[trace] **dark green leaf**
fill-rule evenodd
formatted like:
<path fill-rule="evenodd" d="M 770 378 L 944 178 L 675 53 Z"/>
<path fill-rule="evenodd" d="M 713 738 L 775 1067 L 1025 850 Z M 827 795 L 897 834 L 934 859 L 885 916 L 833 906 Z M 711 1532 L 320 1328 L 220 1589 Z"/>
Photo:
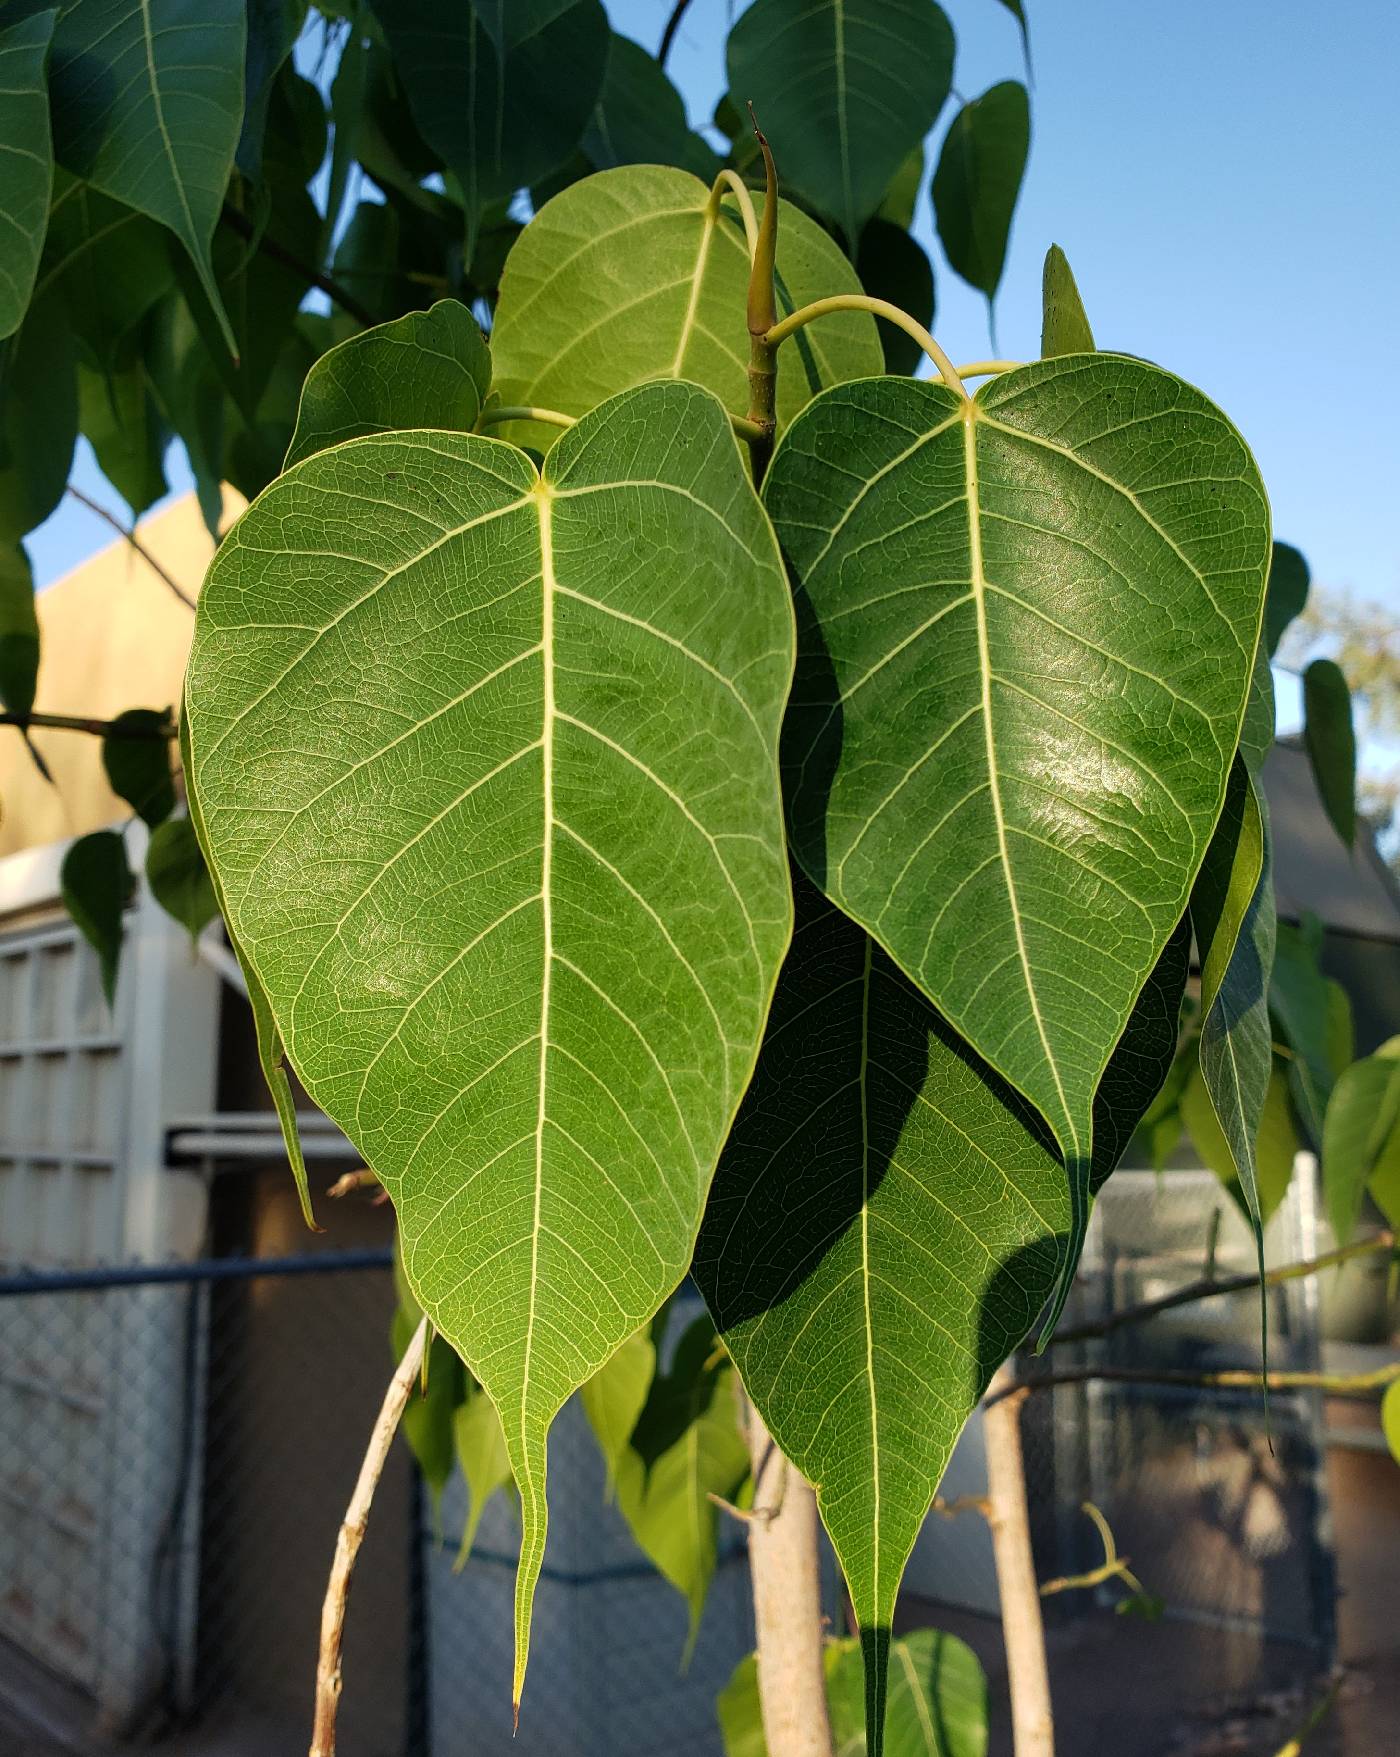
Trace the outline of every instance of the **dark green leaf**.
<path fill-rule="evenodd" d="M 138 708 L 124 711 L 112 722 L 113 730 L 102 741 L 102 760 L 111 789 L 130 806 L 147 825 L 153 828 L 166 820 L 175 808 L 175 797 L 166 732 L 171 723 L 167 712 Z"/>
<path fill-rule="evenodd" d="M 74 334 L 96 369 L 113 366 L 139 322 L 175 285 L 166 232 L 155 221 L 60 170 L 55 179 L 55 195 L 40 273 L 38 296 L 49 294 L 61 301 Z"/>
<path fill-rule="evenodd" d="M 61 866 L 61 893 L 64 906 L 100 960 L 102 988 L 109 1005 L 113 1003 L 123 934 L 123 915 L 136 882 L 127 862 L 124 840 L 116 831 L 104 830 L 80 838 L 69 847 Z"/>
<path fill-rule="evenodd" d="M 719 170 L 719 158 L 703 139 L 690 130 L 682 98 L 654 57 L 636 43 L 614 32 L 611 41 L 604 87 L 579 147 L 592 169 L 601 170 L 629 164 L 668 164 L 690 171 L 708 184 Z"/>
<path fill-rule="evenodd" d="M 56 158 L 68 171 L 165 225 L 187 250 L 231 350 L 235 345 L 215 282 L 210 246 L 233 161 L 243 110 L 245 11 L 243 0 L 203 0 L 193 13 L 184 0 L 75 0 L 62 11 L 53 39 L 50 82 Z"/>
<path fill-rule="evenodd" d="M 1274 655 L 1288 626 L 1301 612 L 1306 602 L 1310 585 L 1310 570 L 1301 552 L 1287 544 L 1276 541 L 1273 545 L 1264 630 L 1264 645 L 1269 658 Z"/>
<path fill-rule="evenodd" d="M 610 38 L 606 13 L 598 0 L 463 0 L 446 10 L 435 0 L 376 0 L 375 10 L 386 35 L 419 129 L 460 182 L 470 217 L 543 177 L 568 158 L 582 137 L 603 88 Z"/>
<path fill-rule="evenodd" d="M 20 544 L 0 544 L 0 703 L 10 713 L 26 715 L 33 707 L 40 651 L 39 629 L 35 608 L 32 573 L 26 552 Z"/>
<path fill-rule="evenodd" d="M 999 376 L 967 404 L 943 385 L 891 378 L 842 386 L 816 397 L 779 443 L 763 493 L 797 586 L 800 664 L 783 736 L 791 835 L 799 861 L 839 905 L 874 933 L 964 1037 L 1043 1113 L 1065 1149 L 1077 1204 L 1065 1275 L 1076 1260 L 1088 1211 L 1093 1100 L 1113 1049 L 1185 906 L 1221 806 L 1247 700 L 1268 559 L 1268 507 L 1252 458 L 1225 416 L 1180 380 L 1144 362 L 1106 354 L 1045 361 Z M 1200 638 L 1180 640 L 1184 616 Z M 1086 663 L 1101 683 L 1085 689 Z"/>
<path fill-rule="evenodd" d="M 129 365 L 96 371 L 80 363 L 78 367 L 78 386 L 80 429 L 89 442 L 105 475 L 127 503 L 134 521 L 169 492 L 163 463 L 172 435 L 161 414 L 159 404 L 152 395 L 143 361 L 137 356 Z"/>
<path fill-rule="evenodd" d="M 1047 252 L 1043 268 L 1041 354 L 1045 357 L 1095 351 L 1095 343 L 1074 276 L 1067 259 L 1060 247 L 1052 244 Z"/>
<path fill-rule="evenodd" d="M 1134 1135 L 1165 1086 L 1176 1064 L 1182 1003 L 1189 974 L 1192 936 L 1189 914 L 1182 918 L 1148 979 L 1104 1073 L 1094 1101 L 1091 1188 L 1096 1194 L 1120 1161 Z"/>
<path fill-rule="evenodd" d="M 1282 922 L 1278 923 L 1276 954 L 1270 985 L 1270 1008 L 1276 1026 L 1291 1052 L 1290 1083 L 1300 1116 L 1315 1146 L 1322 1142 L 1323 1122 L 1333 1083 L 1327 1035 L 1330 1007 L 1328 984 L 1319 966 L 1323 930 L 1317 918 L 1308 914 L 1298 927 Z"/>
<path fill-rule="evenodd" d="M 702 384 L 737 414 L 748 408 L 749 339 L 745 317 L 749 254 L 737 207 L 688 174 L 671 168 L 631 166 L 590 176 L 552 199 L 527 227 L 507 260 L 491 341 L 495 393 L 505 405 L 533 405 L 580 416 L 613 393 L 650 379 L 679 377 Z M 880 373 L 883 359 L 874 320 L 862 312 L 845 312 L 810 327 L 785 346 L 776 389 L 780 430 L 823 384 Z M 832 239 L 809 216 L 783 202 L 778 230 L 779 304 L 785 311 L 827 294 L 860 291 L 860 282 Z M 518 422 L 502 432 L 519 443 L 545 448 L 557 438 L 557 429 Z"/>
<path fill-rule="evenodd" d="M 414 1293 L 500 1409 L 523 1509 L 516 1657 L 523 1676 L 532 1593 L 543 1555 L 545 1435 L 556 1410 L 650 1315 L 687 1270 L 704 1191 L 754 1058 L 791 920 L 775 752 L 792 659 L 791 605 L 780 558 L 719 403 L 695 386 L 661 382 L 613 398 L 557 440 L 541 478 L 522 452 L 491 438 L 435 432 L 363 437 L 306 459 L 273 484 L 223 541 L 201 596 L 187 685 L 192 787 L 239 955 L 251 960 L 306 1091 L 345 1127 L 396 1203 Z"/>
<path fill-rule="evenodd" d="M 458 302 L 445 299 L 423 313 L 411 313 L 391 323 L 355 335 L 323 355 L 307 375 L 285 469 L 313 453 L 352 438 L 398 429 L 431 428 L 467 432 L 474 428 L 490 384 L 491 356 L 474 316 Z"/>
<path fill-rule="evenodd" d="M 921 144 L 910 152 L 892 179 L 878 210 L 878 216 L 906 229 L 912 228 L 919 193 L 922 187 L 925 165 L 924 149 Z"/>
<path fill-rule="evenodd" d="M 1202 1162 L 1218 1176 L 1252 1227 L 1265 1225 L 1286 1196 L 1296 1156 L 1301 1147 L 1293 1117 L 1287 1075 L 1277 1063 L 1272 1063 L 1250 1146 L 1251 1188 L 1247 1193 L 1237 1171 L 1234 1151 L 1222 1132 L 1215 1105 L 1199 1066 L 1191 1072 L 1180 1099 L 1181 1119 Z"/>
<path fill-rule="evenodd" d="M 1252 673 L 1250 693 L 1240 737 L 1240 754 L 1256 782 L 1275 738 L 1276 712 L 1272 673 L 1261 637 Z"/>
<path fill-rule="evenodd" d="M 1012 219 L 1029 151 L 1029 111 L 1025 87 L 1010 80 L 997 85 L 964 106 L 947 131 L 932 182 L 933 202 L 940 240 L 952 268 L 991 300 L 1001 280 Z"/>
<path fill-rule="evenodd" d="M 932 329 L 935 304 L 933 271 L 925 252 L 909 232 L 893 222 L 877 217 L 869 221 L 861 234 L 856 267 L 865 292 L 897 305 L 926 328 Z M 913 374 L 924 356 L 918 343 L 901 328 L 882 319 L 876 319 L 888 373 Z"/>
<path fill-rule="evenodd" d="M 1354 846 L 1356 750 L 1350 689 L 1340 667 L 1328 658 L 1313 659 L 1303 673 L 1304 739 L 1319 794 L 1336 832 L 1348 848 Z"/>
<path fill-rule="evenodd" d="M 195 481 L 198 504 L 210 534 L 217 540 L 221 534 L 227 427 L 240 419 L 229 401 L 185 301 L 176 294 L 161 301 L 147 321 L 143 349 L 143 361 L 151 393 L 166 424 L 176 433 L 185 449 Z"/>
<path fill-rule="evenodd" d="M 72 336 L 62 304 L 52 296 L 34 298 L 20 331 L 0 343 L 0 543 L 16 541 L 47 518 L 64 494 L 78 431 L 77 388 Z"/>
<path fill-rule="evenodd" d="M 882 1698 L 888 1632 L 903 1570 L 961 1429 L 995 1371 L 1028 1332 L 1056 1281 L 1057 1247 L 1070 1222 L 1062 1161 L 1041 1121 L 963 1042 L 865 933 L 799 877 L 797 926 L 754 1077 L 721 1159 L 695 1253 L 694 1274 L 741 1376 L 779 1449 L 811 1480 L 872 1655 L 872 1700 Z"/>
<path fill-rule="evenodd" d="M 955 41 L 947 17 L 933 0 L 755 0 L 729 32 L 727 56 L 730 93 L 741 103 L 752 98 L 775 153 L 783 183 L 841 228 L 852 256 L 865 221 L 879 208 L 893 179 L 933 125 L 950 91 Z"/>
<path fill-rule="evenodd" d="M 0 339 L 11 335 L 22 323 L 34 286 L 45 238 L 53 176 L 53 158 L 45 71 L 57 10 L 36 12 L 0 28 L 0 91 L 5 99 L 0 106 Z"/>
<path fill-rule="evenodd" d="M 146 877 L 156 902 L 194 938 L 219 914 L 218 900 L 197 837 L 188 817 L 181 816 L 161 822 L 151 833 L 146 862 Z"/>
<path fill-rule="evenodd" d="M 244 81 L 244 112 L 235 157 L 238 168 L 253 181 L 261 177 L 263 145 L 270 96 L 276 76 L 290 56 L 307 14 L 306 0 L 247 0 L 247 40 Z"/>

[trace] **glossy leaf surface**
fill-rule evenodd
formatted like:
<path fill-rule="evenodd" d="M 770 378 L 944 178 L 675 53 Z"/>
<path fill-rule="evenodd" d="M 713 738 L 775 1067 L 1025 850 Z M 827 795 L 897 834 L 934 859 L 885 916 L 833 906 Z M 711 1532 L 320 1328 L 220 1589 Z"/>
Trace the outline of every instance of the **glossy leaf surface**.
<path fill-rule="evenodd" d="M 1268 510 L 1253 462 L 1235 430 L 1201 394 L 1159 369 L 1120 356 L 1067 356 L 1003 374 L 967 405 L 942 385 L 890 379 L 838 387 L 815 400 L 780 442 L 763 493 L 798 587 L 799 668 L 783 740 L 791 832 L 798 860 L 836 902 L 869 929 L 980 1054 L 1038 1107 L 1062 1143 L 1078 1202 L 1067 1267 L 1076 1259 L 1087 1209 L 1092 1104 L 1110 1054 L 1186 903 L 1216 823 L 1248 693 L 1268 559 Z"/>
<path fill-rule="evenodd" d="M 791 919 L 776 767 L 776 739 L 792 663 L 792 615 L 781 563 L 721 407 L 695 386 L 657 383 L 613 399 L 558 440 L 541 481 L 525 455 L 494 439 L 437 432 L 362 438 L 307 459 L 273 485 L 223 543 L 201 598 L 186 693 L 194 788 L 231 928 L 263 985 L 290 1058 L 312 1097 L 342 1124 L 395 1200 L 409 1285 L 498 1405 L 523 1504 L 516 1657 L 523 1674 L 531 1598 L 544 1547 L 545 1432 L 562 1402 L 642 1324 L 686 1272 L 713 1164 L 751 1069 Z"/>
<path fill-rule="evenodd" d="M 874 1700 L 882 1691 L 881 1665 L 902 1571 L 962 1426 L 995 1370 L 1029 1331 L 1055 1282 L 1058 1240 L 1070 1223 L 1062 1161 L 1040 1119 L 980 1062 L 865 932 L 799 880 L 798 924 L 755 1077 L 721 1160 L 696 1251 L 695 1276 L 741 1376 L 780 1450 L 812 1481 L 862 1628 L 875 1642 Z"/>
<path fill-rule="evenodd" d="M 458 301 L 444 299 L 425 312 L 414 313 L 351 337 L 318 358 L 306 378 L 285 469 L 318 451 L 353 438 L 394 430 L 432 428 L 467 432 L 475 425 L 491 381 L 490 353 L 474 316 Z"/>
<path fill-rule="evenodd" d="M 44 243 L 53 175 L 52 144 L 45 70 L 57 10 L 48 9 L 0 27 L 0 89 L 4 100 L 0 107 L 0 339 L 18 329 L 30 300 Z"/>
<path fill-rule="evenodd" d="M 774 149 L 783 182 L 840 227 L 853 254 L 865 221 L 878 209 L 892 179 L 932 126 L 947 97 L 952 77 L 955 38 L 946 16 L 932 0 L 755 0 L 730 31 L 727 53 L 730 91 L 740 103 L 752 98 Z"/>
<path fill-rule="evenodd" d="M 235 344 L 214 278 L 211 244 L 240 132 L 244 99 L 245 10 L 241 0 L 203 0 L 193 13 L 183 0 L 77 0 L 62 11 L 52 44 L 51 75 L 55 153 L 62 166 L 97 189 L 159 221 L 177 237 L 192 261 L 231 350 Z"/>
<path fill-rule="evenodd" d="M 1313 660 L 1303 673 L 1304 739 L 1320 798 L 1337 833 L 1348 849 L 1355 840 L 1356 742 L 1352 719 L 1351 694 L 1344 674 L 1333 660 L 1322 658 Z"/>
<path fill-rule="evenodd" d="M 1000 283 L 1013 216 L 1029 150 L 1029 106 L 1024 86 L 1007 80 L 965 105 L 948 129 L 933 178 L 932 192 L 939 237 L 951 266 L 966 280 L 992 299 Z"/>
<path fill-rule="evenodd" d="M 460 180 L 471 215 L 492 202 L 506 199 L 562 164 L 578 144 L 602 89 L 611 34 L 601 0 L 461 0 L 449 7 L 436 0 L 378 0 L 374 7 L 407 91 L 410 108 L 423 136 Z"/>
<path fill-rule="evenodd" d="M 618 391 L 654 378 L 683 378 L 712 390 L 733 414 L 748 408 L 749 339 L 745 318 L 750 253 L 734 199 L 714 200 L 704 183 L 680 170 L 648 165 L 601 173 L 573 185 L 547 203 L 521 236 L 506 263 L 492 337 L 494 393 L 506 405 L 535 405 L 578 416 Z M 824 385 L 881 372 L 883 359 L 873 318 L 851 311 L 816 324 L 784 347 L 778 379 L 778 417 L 785 424 Z M 861 291 L 857 277 L 832 240 L 807 216 L 784 202 L 778 228 L 779 307 L 786 311 L 826 294 Z M 519 424 L 502 430 L 521 443 L 547 448 L 557 437 L 557 429 Z"/>

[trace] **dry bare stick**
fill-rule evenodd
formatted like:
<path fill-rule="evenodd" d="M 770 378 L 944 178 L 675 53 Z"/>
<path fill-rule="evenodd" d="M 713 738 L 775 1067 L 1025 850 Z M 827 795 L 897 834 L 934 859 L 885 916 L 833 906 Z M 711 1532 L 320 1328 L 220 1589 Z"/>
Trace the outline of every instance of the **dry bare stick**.
<path fill-rule="evenodd" d="M 313 1731 L 308 1757 L 335 1757 L 337 1712 L 342 1685 L 341 1652 L 347 1601 L 356 1559 L 363 1540 L 373 1497 L 393 1439 L 419 1373 L 425 1352 L 428 1323 L 426 1316 L 419 1323 L 386 1391 L 338 1537 L 322 1613 Z"/>
<path fill-rule="evenodd" d="M 192 611 L 196 608 L 195 601 L 154 557 L 136 536 L 134 529 L 129 529 L 111 512 L 71 483 L 67 487 L 67 493 L 106 523 L 120 535 L 133 551 L 156 575 L 185 607 Z"/>
<path fill-rule="evenodd" d="M 1053 1718 L 1040 1596 L 1031 1545 L 1024 1464 L 1020 1431 L 1020 1411 L 1026 1392 L 1012 1383 L 1010 1366 L 1004 1366 L 993 1379 L 983 1421 L 987 1465 L 989 1522 L 992 1535 L 1008 1673 L 1015 1757 L 1054 1757 Z"/>
<path fill-rule="evenodd" d="M 818 1517 L 814 1490 L 774 1445 L 756 1408 L 745 1396 L 741 1404 L 744 1431 L 752 1463 L 755 1483 L 752 1509 L 746 1522 L 755 1620 L 757 1673 L 763 1726 L 769 1757 L 832 1757 L 833 1747 L 826 1696 L 818 1557 Z"/>

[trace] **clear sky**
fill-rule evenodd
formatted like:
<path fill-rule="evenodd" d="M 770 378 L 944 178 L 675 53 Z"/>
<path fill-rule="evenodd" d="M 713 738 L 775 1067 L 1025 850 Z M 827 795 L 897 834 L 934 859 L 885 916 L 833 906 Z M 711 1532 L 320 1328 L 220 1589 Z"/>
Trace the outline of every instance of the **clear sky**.
<path fill-rule="evenodd" d="M 1395 412 L 1400 382 L 1400 4 L 1389 0 L 1027 0 L 1033 47 L 1032 149 L 998 306 L 999 350 L 1010 358 L 1038 352 L 1041 259 L 1052 240 L 1067 250 L 1100 345 L 1143 354 L 1181 373 L 1222 403 L 1255 449 L 1273 500 L 1276 533 L 1305 550 L 1317 579 L 1400 609 L 1400 450 Z M 955 86 L 967 98 L 1022 70 L 1018 28 L 1000 0 L 944 0 L 959 38 Z M 696 124 L 706 121 L 723 88 L 722 43 L 733 0 L 693 0 L 670 63 Z M 51 580 L 112 537 L 92 516 L 68 500 L 30 544 L 40 582 Z M 984 301 L 940 265 L 935 333 L 956 359 L 983 356 L 989 344 Z M 615 27 L 655 49 L 671 0 L 608 0 Z M 82 464 L 82 485 L 123 511 L 88 459 Z M 933 244 L 926 186 L 915 230 Z M 186 486 L 184 470 L 172 467 L 172 487 Z"/>

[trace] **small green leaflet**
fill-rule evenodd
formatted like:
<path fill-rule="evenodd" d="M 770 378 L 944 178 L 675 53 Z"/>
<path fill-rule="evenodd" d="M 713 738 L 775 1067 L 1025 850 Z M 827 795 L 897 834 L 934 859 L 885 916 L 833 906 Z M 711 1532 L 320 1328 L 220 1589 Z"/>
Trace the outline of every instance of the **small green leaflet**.
<path fill-rule="evenodd" d="M 1042 273 L 1042 316 L 1041 355 L 1045 357 L 1095 351 L 1095 342 L 1072 270 L 1062 249 L 1053 243 L 1047 252 Z"/>
<path fill-rule="evenodd" d="M 415 312 L 349 338 L 320 357 L 306 377 L 285 469 L 313 453 L 358 436 L 412 428 L 435 428 L 467 432 L 475 425 L 490 386 L 491 356 L 474 316 L 456 300 L 442 300 L 425 312 Z"/>
<path fill-rule="evenodd" d="M 246 18 L 243 0 L 203 0 L 193 15 L 183 0 L 76 0 L 62 10 L 53 40 L 50 83 L 56 158 L 66 169 L 112 197 L 144 212 L 174 233 L 190 257 L 231 351 L 236 346 L 214 277 L 210 246 L 231 171 L 242 118 Z M 94 78 L 94 62 L 104 70 Z"/>
<path fill-rule="evenodd" d="M 16 544 L 0 544 L 0 702 L 9 713 L 27 715 L 33 707 L 39 659 L 40 641 L 31 568 L 24 547 Z"/>
<path fill-rule="evenodd" d="M 627 1448 L 655 1378 L 656 1348 L 648 1329 L 634 1334 L 580 1390 L 580 1399 L 604 1458 L 610 1496 L 614 1493 L 617 1479 Z"/>
<path fill-rule="evenodd" d="M 169 714 L 158 709 L 129 709 L 116 716 L 102 742 L 102 761 L 110 787 L 151 828 L 168 818 L 176 805 L 168 742 L 172 729 Z"/>
<path fill-rule="evenodd" d="M 999 376 L 968 403 L 940 384 L 889 379 L 839 386 L 815 399 L 780 440 L 763 494 L 798 588 L 799 668 L 783 738 L 790 830 L 798 860 L 836 903 L 870 930 L 970 1044 L 1043 1113 L 1066 1152 L 1076 1209 L 1059 1292 L 1066 1292 L 1087 1223 L 1094 1093 L 1140 992 L 1180 919 L 1219 814 L 1246 704 L 1262 608 L 1269 539 L 1267 503 L 1252 458 L 1226 417 L 1183 381 L 1143 362 L 1099 353 L 1046 360 Z M 1181 641 L 1184 618 L 1201 638 Z"/>
<path fill-rule="evenodd" d="M 892 1642 L 890 1653 L 891 1680 L 884 1741 L 885 1757 L 985 1757 L 988 1735 L 988 1693 L 986 1677 L 974 1652 L 955 1636 L 924 1628 Z M 844 1637 L 824 1644 L 823 1659 L 833 1744 L 838 1757 L 865 1757 L 869 1749 L 865 1726 L 860 1643 Z M 755 1655 L 742 1659 L 717 1703 L 725 1757 L 769 1757 L 761 1716 Z"/>
<path fill-rule="evenodd" d="M 517 1589 L 517 1697 L 545 1534 L 545 1438 L 556 1410 L 653 1312 L 686 1271 L 714 1163 L 751 1069 L 792 920 L 775 749 L 794 656 L 791 603 L 778 552 L 720 404 L 695 385 L 658 382 L 613 398 L 559 438 L 540 477 L 524 454 L 496 439 L 434 431 L 359 438 L 306 459 L 268 488 L 222 544 L 201 597 L 186 690 L 191 780 L 229 925 L 309 1094 L 343 1126 L 395 1201 L 412 1292 L 497 1404 L 521 1498 L 523 1534 Z"/>
<path fill-rule="evenodd" d="M 739 105 L 752 98 L 775 153 L 782 181 L 840 227 L 852 256 L 865 221 L 878 209 L 893 178 L 933 125 L 949 94 L 954 60 L 954 34 L 945 13 L 930 0 L 755 0 L 730 31 L 727 52 L 730 91 Z"/>
<path fill-rule="evenodd" d="M 1341 668 L 1329 658 L 1314 659 L 1303 673 L 1304 740 L 1321 800 L 1339 837 L 1348 848 L 1353 847 L 1355 836 L 1355 799 L 1356 747 L 1350 690 Z"/>
<path fill-rule="evenodd" d="M 504 405 L 532 405 L 580 416 L 614 393 L 654 378 L 684 378 L 712 390 L 733 414 L 748 408 L 749 338 L 744 320 L 750 253 L 737 207 L 684 171 L 659 166 L 631 166 L 596 174 L 570 186 L 545 205 L 516 243 L 505 265 L 491 343 L 495 395 Z M 874 321 L 865 313 L 849 311 L 812 326 L 785 348 L 777 381 L 780 428 L 824 385 L 881 373 L 883 358 Z M 779 305 L 783 312 L 830 293 L 860 292 L 860 282 L 834 242 L 808 216 L 784 202 L 778 230 Z M 542 450 L 556 440 L 558 429 L 521 423 L 499 431 Z"/>
<path fill-rule="evenodd" d="M 218 900 L 194 829 L 188 816 L 167 818 L 152 831 L 146 858 L 146 877 L 156 902 L 195 939 L 219 912 Z"/>
<path fill-rule="evenodd" d="M 53 177 L 53 158 L 45 71 L 57 10 L 40 11 L 0 29 L 0 88 L 5 100 L 0 109 L 0 339 L 10 335 L 19 327 L 30 300 L 44 243 Z"/>
<path fill-rule="evenodd" d="M 603 86 L 611 34 L 601 0 L 461 0 L 447 8 L 437 0 L 375 0 L 373 7 L 389 43 L 419 130 L 461 182 L 471 224 L 484 207 L 536 182 L 563 163 L 579 143 Z"/>
<path fill-rule="evenodd" d="M 453 1418 L 453 1435 L 455 1455 L 467 1485 L 468 1511 L 453 1571 L 460 1571 L 469 1559 L 482 1518 L 492 1497 L 512 1481 L 512 1473 L 499 1415 L 493 1402 L 479 1387 L 469 1384 L 462 1402 L 458 1405 Z"/>
<path fill-rule="evenodd" d="M 996 1369 L 1026 1335 L 1056 1282 L 1057 1244 L 1071 1221 L 1063 1165 L 1041 1120 L 967 1048 L 867 934 L 798 879 L 798 923 L 757 1071 L 721 1160 L 696 1251 L 694 1274 L 740 1374 L 781 1452 L 813 1483 L 863 1631 L 872 1643 L 871 1718 L 880 1718 L 888 1633 L 904 1566 L 961 1429 Z"/>
<path fill-rule="evenodd" d="M 1302 553 L 1290 545 L 1276 541 L 1273 545 L 1264 630 L 1263 644 L 1268 657 L 1273 657 L 1288 626 L 1303 611 L 1310 589 L 1310 570 Z"/>
<path fill-rule="evenodd" d="M 123 838 L 116 831 L 104 830 L 81 837 L 68 848 L 61 867 L 61 895 L 65 907 L 82 934 L 97 954 L 100 962 L 102 988 L 109 1006 L 114 1002 L 118 966 L 123 937 L 123 916 L 136 882 L 127 861 Z"/>
<path fill-rule="evenodd" d="M 932 182 L 933 205 L 941 244 L 954 270 L 991 300 L 1000 284 L 1013 214 L 1024 174 L 1030 139 L 1029 110 L 1025 86 L 1011 80 L 997 85 L 964 106 L 947 131 Z"/>
<path fill-rule="evenodd" d="M 1322 1163 L 1328 1215 L 1338 1244 L 1347 1245 L 1354 1231 L 1368 1184 L 1379 1172 L 1384 1187 L 1391 1165 L 1400 1171 L 1400 1039 L 1391 1039 L 1372 1054 L 1342 1071 L 1327 1106 L 1322 1137 Z"/>

